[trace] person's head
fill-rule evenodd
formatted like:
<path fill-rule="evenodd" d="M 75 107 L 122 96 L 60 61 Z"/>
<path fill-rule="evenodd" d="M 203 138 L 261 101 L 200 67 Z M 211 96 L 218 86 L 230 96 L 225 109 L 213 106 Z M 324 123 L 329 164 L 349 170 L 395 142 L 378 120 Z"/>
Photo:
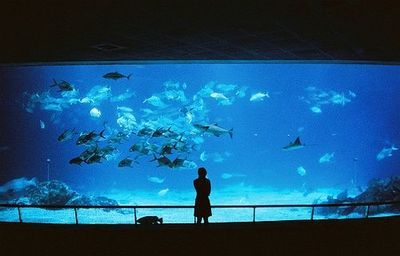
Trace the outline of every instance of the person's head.
<path fill-rule="evenodd" d="M 198 167 L 198 176 L 204 178 L 206 177 L 207 173 L 206 169 L 204 167 L 200 167 L 199 169 Z"/>

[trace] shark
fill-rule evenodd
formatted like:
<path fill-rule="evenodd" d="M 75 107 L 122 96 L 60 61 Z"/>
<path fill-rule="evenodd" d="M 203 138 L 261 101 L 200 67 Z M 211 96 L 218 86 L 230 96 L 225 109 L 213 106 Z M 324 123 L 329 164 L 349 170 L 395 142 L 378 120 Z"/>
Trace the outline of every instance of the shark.
<path fill-rule="evenodd" d="M 233 134 L 233 128 L 229 130 L 223 128 L 219 126 L 215 123 L 216 124 L 208 124 L 204 125 L 198 124 L 194 124 L 193 126 L 200 131 L 205 132 L 212 134 L 217 137 L 218 137 L 224 134 L 229 134 L 229 135 L 232 140 Z"/>
<path fill-rule="evenodd" d="M 304 144 L 302 144 L 299 137 L 298 136 L 294 142 L 291 142 L 287 145 L 283 147 L 283 150 L 290 151 L 290 150 L 294 150 L 302 148 L 306 145 Z"/>

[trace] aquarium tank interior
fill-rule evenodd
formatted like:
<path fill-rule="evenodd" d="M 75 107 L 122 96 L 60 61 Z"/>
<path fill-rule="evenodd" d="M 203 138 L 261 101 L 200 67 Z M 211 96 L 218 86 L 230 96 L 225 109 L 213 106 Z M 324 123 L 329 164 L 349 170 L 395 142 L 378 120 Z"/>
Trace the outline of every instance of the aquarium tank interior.
<path fill-rule="evenodd" d="M 0 203 L 24 205 L 66 205 L 193 206 L 195 197 L 193 183 L 199 167 L 206 167 L 212 187 L 210 199 L 212 205 L 319 204 L 327 203 L 396 201 L 400 199 L 400 100 L 400 66 L 371 63 L 243 62 L 172 62 L 92 63 L 9 65 L 0 67 L 0 109 L 1 115 L 0 138 Z M 133 209 L 77 209 L 80 223 L 132 223 Z M 72 209 L 20 208 L 24 222 L 63 223 L 76 223 Z M 309 219 L 311 208 L 259 208 L 255 217 L 256 221 Z M 193 208 L 165 209 L 137 209 L 138 217 L 153 215 L 163 217 L 165 223 L 193 223 Z M 210 222 L 229 222 L 252 221 L 253 208 L 213 208 Z M 314 218 L 356 218 L 364 215 L 365 207 L 337 207 L 316 210 Z M 16 222 L 19 218 L 17 208 L 2 206 L 0 210 L 0 222 Z M 400 204 L 371 208 L 371 216 L 397 214 L 400 210 Z"/>

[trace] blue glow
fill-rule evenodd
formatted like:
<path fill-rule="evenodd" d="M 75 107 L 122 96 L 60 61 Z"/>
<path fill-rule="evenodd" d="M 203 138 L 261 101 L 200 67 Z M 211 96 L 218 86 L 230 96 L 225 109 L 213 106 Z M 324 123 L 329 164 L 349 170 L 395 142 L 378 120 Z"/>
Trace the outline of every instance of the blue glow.
<path fill-rule="evenodd" d="M 319 198 L 324 199 L 346 189 L 355 196 L 372 179 L 400 175 L 400 113 L 400 66 L 368 64 L 246 63 L 143 63 L 130 64 L 20 66 L 0 67 L 1 100 L 0 155 L 0 184 L 23 177 L 47 181 L 48 165 L 50 178 L 61 181 L 79 193 L 109 197 L 121 204 L 193 204 L 194 192 L 192 181 L 197 177 L 197 167 L 206 166 L 212 185 L 211 204 L 247 204 L 310 203 Z M 100 163 L 69 164 L 70 160 L 80 156 L 87 148 L 94 148 L 96 143 L 89 145 L 75 145 L 79 136 L 95 130 L 97 145 L 100 149 L 110 145 L 113 149 L 99 157 Z M 159 161 L 151 161 L 154 157 L 161 158 L 162 145 L 173 145 L 172 154 L 164 154 L 169 160 L 180 159 L 185 163 L 158 167 Z M 150 149 L 148 154 L 128 150 L 136 143 Z M 116 71 L 126 77 L 116 79 L 102 77 L 107 73 Z M 69 129 L 71 138 L 61 142 L 56 139 Z M 302 146 L 283 149 L 298 137 Z M 72 91 L 62 85 L 62 80 L 72 86 Z M 292 213 L 288 213 L 289 218 L 303 218 Z M 213 125 L 215 129 L 201 129 Z M 189 211 L 185 218 L 192 218 Z M 215 213 L 214 220 L 221 218 Z M 104 130 L 104 139 L 99 133 Z"/>

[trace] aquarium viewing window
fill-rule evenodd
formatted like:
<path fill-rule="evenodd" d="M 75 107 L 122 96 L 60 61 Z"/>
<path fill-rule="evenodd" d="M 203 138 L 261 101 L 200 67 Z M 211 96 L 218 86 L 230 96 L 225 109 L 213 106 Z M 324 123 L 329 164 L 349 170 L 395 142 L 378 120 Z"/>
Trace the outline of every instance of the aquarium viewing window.
<path fill-rule="evenodd" d="M 212 187 L 210 198 L 212 205 L 305 204 L 396 201 L 400 199 L 400 150 L 400 66 L 375 63 L 294 63 L 251 62 L 147 62 L 86 64 L 82 63 L 62 64 L 0 66 L 0 110 L 1 114 L 0 141 L 0 204 L 39 205 L 85 205 L 166 206 L 170 205 L 193 206 L 195 195 L 193 184 L 199 167 L 206 167 Z M 81 223 L 131 223 L 133 209 L 78 209 Z M 64 209 L 22 208 L 22 215 L 25 222 L 52 222 L 75 223 L 74 211 Z M 163 217 L 164 222 L 193 222 L 193 208 L 155 209 L 140 208 L 135 211 L 138 217 L 150 215 Z M 309 219 L 311 208 L 275 208 L 257 210 L 257 220 Z M 214 208 L 210 222 L 239 221 L 252 221 L 252 207 L 246 208 Z M 364 216 L 365 209 L 361 207 L 338 207 L 316 210 L 316 218 L 342 218 Z M 376 216 L 399 213 L 400 205 L 370 208 L 370 214 Z M 16 208 L 0 207 L 0 221 L 19 221 Z"/>

